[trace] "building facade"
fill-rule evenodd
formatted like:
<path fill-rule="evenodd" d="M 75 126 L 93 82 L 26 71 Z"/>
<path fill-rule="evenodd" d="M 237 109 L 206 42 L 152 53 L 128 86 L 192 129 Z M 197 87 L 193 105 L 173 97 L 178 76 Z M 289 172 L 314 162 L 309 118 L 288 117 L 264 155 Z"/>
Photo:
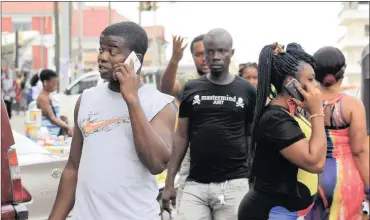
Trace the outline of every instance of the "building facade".
<path fill-rule="evenodd" d="M 1 20 L 2 34 L 13 33 L 17 30 L 20 32 L 31 31 L 38 31 L 37 36 L 33 38 L 31 43 L 23 46 L 20 53 L 19 62 L 20 66 L 25 62 L 32 62 L 32 66 L 34 70 L 45 68 L 55 69 L 55 29 L 54 2 L 1 2 L 1 7 L 2 15 Z M 97 68 L 96 61 L 99 44 L 99 37 L 101 32 L 109 23 L 109 15 L 111 16 L 111 22 L 114 23 L 121 21 L 127 21 L 128 19 L 120 15 L 113 9 L 109 12 L 108 7 L 84 7 L 82 10 L 82 37 L 83 59 L 85 70 Z M 153 63 L 164 62 L 164 58 L 166 42 L 164 36 L 164 27 L 160 26 L 152 26 L 150 27 L 144 27 L 148 34 L 150 44 L 147 56 L 145 58 L 144 65 L 150 65 Z M 79 27 L 79 16 L 77 8 L 77 4 L 73 3 L 72 11 L 71 40 L 72 40 L 71 65 L 77 64 Z M 63 23 L 63 19 L 60 15 L 59 24 L 61 30 L 61 25 L 68 25 Z M 58 1 L 59 7 L 59 11 L 61 11 L 62 3 Z M 154 47 L 159 49 L 152 49 Z"/>
<path fill-rule="evenodd" d="M 338 46 L 344 54 L 347 62 L 346 75 L 348 78 L 350 84 L 360 85 L 361 77 L 361 65 L 360 65 L 362 50 L 368 45 L 369 41 L 369 2 L 359 2 L 354 1 L 350 2 L 342 2 L 342 9 L 339 14 L 339 25 L 345 28 L 345 33 L 338 40 Z"/>

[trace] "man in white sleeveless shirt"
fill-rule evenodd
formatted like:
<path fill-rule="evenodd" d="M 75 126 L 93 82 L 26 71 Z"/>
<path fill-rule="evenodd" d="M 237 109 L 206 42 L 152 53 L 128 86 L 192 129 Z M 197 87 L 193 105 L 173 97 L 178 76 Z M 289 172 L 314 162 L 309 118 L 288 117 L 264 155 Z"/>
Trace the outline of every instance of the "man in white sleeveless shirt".
<path fill-rule="evenodd" d="M 152 220 L 159 219 L 160 208 L 156 198 L 158 194 L 158 188 L 155 175 L 161 173 L 166 167 L 171 155 L 173 139 L 173 134 L 177 109 L 173 102 L 173 97 L 161 93 L 153 85 L 142 85 L 133 67 L 133 62 L 128 65 L 124 63 L 129 54 L 134 50 L 141 63 L 148 47 L 148 38 L 144 29 L 134 22 L 120 22 L 107 27 L 100 36 L 100 46 L 98 60 L 101 77 L 109 82 L 84 91 L 77 101 L 75 109 L 75 128 L 71 146 L 70 156 L 62 175 L 55 204 L 48 220 L 65 219 L 73 207 L 72 219 L 79 220 Z"/>

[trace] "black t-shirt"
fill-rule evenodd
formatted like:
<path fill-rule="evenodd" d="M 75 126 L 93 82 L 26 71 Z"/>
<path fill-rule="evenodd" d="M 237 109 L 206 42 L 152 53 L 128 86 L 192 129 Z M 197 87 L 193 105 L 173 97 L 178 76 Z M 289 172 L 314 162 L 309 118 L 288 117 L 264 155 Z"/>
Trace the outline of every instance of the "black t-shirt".
<path fill-rule="evenodd" d="M 280 106 L 268 105 L 262 114 L 255 134 L 256 144 L 256 150 L 251 175 L 256 178 L 256 187 L 257 189 L 267 193 L 276 193 L 283 194 L 294 197 L 298 196 L 308 203 L 302 206 L 312 203 L 312 198 L 308 189 L 305 185 L 297 181 L 298 167 L 290 162 L 281 155 L 280 151 L 296 142 L 305 138 L 305 135 L 301 129 L 297 121 L 288 113 L 289 111 Z"/>
<path fill-rule="evenodd" d="M 189 118 L 189 129 L 188 134 L 190 146 L 190 173 L 188 179 L 203 183 L 217 182 L 221 182 L 232 179 L 247 177 L 247 170 L 246 157 L 247 145 L 246 136 L 250 135 L 250 125 L 253 119 L 253 115 L 256 98 L 256 89 L 246 80 L 238 76 L 228 85 L 218 85 L 209 81 L 205 75 L 198 79 L 190 80 L 186 85 L 180 95 L 181 102 L 179 110 L 179 118 Z"/>

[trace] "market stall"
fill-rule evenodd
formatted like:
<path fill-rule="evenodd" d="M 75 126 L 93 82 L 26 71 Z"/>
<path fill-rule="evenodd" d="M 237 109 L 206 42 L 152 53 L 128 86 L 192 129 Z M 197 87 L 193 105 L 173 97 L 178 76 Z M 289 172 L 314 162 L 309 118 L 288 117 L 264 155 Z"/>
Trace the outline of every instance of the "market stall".
<path fill-rule="evenodd" d="M 31 108 L 26 112 L 25 129 L 25 133 L 27 137 L 50 152 L 54 152 L 66 154 L 69 154 L 70 151 L 71 137 L 61 136 L 50 135 L 50 134 L 47 128 L 41 126 L 41 110 L 36 108 Z"/>

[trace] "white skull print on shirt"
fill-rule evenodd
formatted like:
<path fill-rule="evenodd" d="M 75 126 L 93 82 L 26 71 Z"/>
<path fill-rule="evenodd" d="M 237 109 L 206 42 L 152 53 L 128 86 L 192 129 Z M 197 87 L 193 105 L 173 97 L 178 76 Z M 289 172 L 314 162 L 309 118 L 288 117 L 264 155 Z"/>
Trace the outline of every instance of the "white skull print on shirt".
<path fill-rule="evenodd" d="M 256 95 L 256 89 L 249 83 L 240 77 L 236 76 L 233 82 L 227 85 L 218 85 L 211 82 L 204 75 L 198 79 L 189 81 L 180 95 L 181 101 L 179 112 L 179 118 L 189 118 L 189 127 L 188 132 L 190 144 L 190 173 L 188 179 L 200 182 L 222 182 L 226 179 L 246 178 L 247 169 L 246 164 L 247 150 L 247 144 L 246 137 L 250 135 L 249 126 L 252 122 Z M 232 171 L 227 167 L 233 167 Z"/>
<path fill-rule="evenodd" d="M 243 98 L 239 97 L 237 102 L 236 103 L 236 107 L 239 107 L 244 108 L 244 103 Z"/>
<path fill-rule="evenodd" d="M 193 99 L 193 105 L 198 104 L 200 104 L 200 100 L 199 95 L 195 95 Z"/>

